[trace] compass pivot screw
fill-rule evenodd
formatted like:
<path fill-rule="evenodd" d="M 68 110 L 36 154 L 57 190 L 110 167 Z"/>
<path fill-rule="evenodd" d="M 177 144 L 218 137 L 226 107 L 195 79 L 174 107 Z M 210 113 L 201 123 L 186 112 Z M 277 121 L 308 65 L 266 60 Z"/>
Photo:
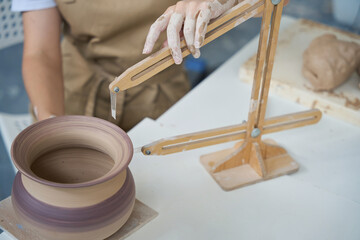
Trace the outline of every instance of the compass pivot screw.
<path fill-rule="evenodd" d="M 254 128 L 251 133 L 251 137 L 254 138 L 258 137 L 259 136 L 261 132 L 260 129 L 256 128 Z"/>

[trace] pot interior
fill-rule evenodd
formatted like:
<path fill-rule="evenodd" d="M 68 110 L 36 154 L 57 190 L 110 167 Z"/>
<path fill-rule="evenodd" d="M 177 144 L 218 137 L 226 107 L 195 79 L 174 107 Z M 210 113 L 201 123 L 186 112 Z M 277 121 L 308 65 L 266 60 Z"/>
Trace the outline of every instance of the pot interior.
<path fill-rule="evenodd" d="M 108 173 L 115 164 L 112 158 L 108 155 L 98 150 L 84 147 L 66 147 L 68 148 L 53 149 L 41 155 L 33 161 L 30 167 L 34 174 L 43 179 L 53 182 L 70 184 L 87 182 L 101 177 Z"/>

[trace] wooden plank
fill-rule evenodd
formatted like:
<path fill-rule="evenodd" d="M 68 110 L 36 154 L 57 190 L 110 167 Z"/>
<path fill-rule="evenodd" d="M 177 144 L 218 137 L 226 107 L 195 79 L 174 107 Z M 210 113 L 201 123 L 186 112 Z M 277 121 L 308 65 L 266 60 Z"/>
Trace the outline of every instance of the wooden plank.
<path fill-rule="evenodd" d="M 314 92 L 310 83 L 307 79 L 303 77 L 301 72 L 302 66 L 302 53 L 314 38 L 327 33 L 332 33 L 342 40 L 353 41 L 360 44 L 360 36 L 307 20 L 299 20 L 280 33 L 278 43 L 272 75 L 270 88 L 272 93 L 301 104 L 310 108 L 317 108 L 330 115 L 354 124 L 360 126 L 360 91 L 358 86 L 360 78 L 355 72 L 347 82 L 331 92 Z M 256 61 L 256 55 L 255 55 L 240 67 L 239 76 L 242 81 L 252 83 Z"/>
<path fill-rule="evenodd" d="M 11 201 L 11 197 L 9 197 L 0 202 L 0 228 L 17 239 L 22 240 L 47 240 L 42 237 L 35 231 L 33 229 L 29 229 L 22 226 L 15 213 L 13 209 Z M 139 229 L 158 215 L 158 213 L 154 210 L 143 203 L 136 199 L 134 209 L 130 217 L 123 227 L 111 236 L 106 239 L 111 240 L 119 240 L 124 239 Z"/>
<path fill-rule="evenodd" d="M 261 85 L 261 81 L 263 77 L 263 72 L 267 50 L 269 34 L 270 27 L 270 23 L 274 6 L 273 5 L 270 0 L 265 0 L 265 8 L 263 14 L 260 33 L 258 49 L 256 57 L 255 73 L 254 71 L 253 76 L 253 81 L 252 88 L 251 97 L 248 116 L 247 129 L 247 138 L 250 138 L 250 135 L 256 121 L 257 123 L 256 118 L 258 114 L 258 106 L 259 94 Z"/>
<path fill-rule="evenodd" d="M 274 62 L 274 60 L 277 44 L 281 19 L 283 7 L 283 0 L 279 4 L 274 7 L 274 11 L 273 13 L 271 23 L 272 21 L 271 27 L 268 46 L 266 56 L 266 65 L 264 70 L 264 74 L 261 88 L 260 97 L 261 100 L 258 106 L 258 110 L 257 112 L 258 116 L 256 117 L 257 121 L 256 126 L 261 130 L 262 130 L 264 122 L 268 97 L 270 83 Z"/>
<path fill-rule="evenodd" d="M 180 135 L 162 139 L 143 146 L 141 150 L 144 155 L 164 155 L 178 152 L 185 151 L 208 146 L 222 143 L 232 141 L 244 139 L 246 135 L 247 122 L 242 124 L 236 125 L 214 129 Z M 317 123 L 321 117 L 321 112 L 315 108 L 311 110 L 283 115 L 266 119 L 264 122 L 262 134 L 272 133 L 275 132 L 304 126 Z"/>

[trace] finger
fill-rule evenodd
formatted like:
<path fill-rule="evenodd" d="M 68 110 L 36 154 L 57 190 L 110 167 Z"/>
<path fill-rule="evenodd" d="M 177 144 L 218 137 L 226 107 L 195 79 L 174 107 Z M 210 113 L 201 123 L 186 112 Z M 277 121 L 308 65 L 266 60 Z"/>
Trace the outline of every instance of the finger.
<path fill-rule="evenodd" d="M 196 22 L 195 37 L 195 45 L 194 43 L 195 48 L 200 48 L 204 41 L 205 36 L 207 28 L 207 26 L 209 22 L 211 17 L 211 13 L 210 8 L 206 8 L 202 10 L 201 10 L 198 17 Z"/>
<path fill-rule="evenodd" d="M 38 109 L 35 105 L 33 108 L 33 112 L 36 118 L 37 120 L 39 116 L 38 113 Z"/>
<path fill-rule="evenodd" d="M 173 12 L 174 8 L 170 7 L 170 8 L 152 24 L 149 30 L 146 40 L 143 51 L 143 55 L 144 54 L 152 53 L 151 52 L 156 42 L 159 37 L 161 32 L 165 30 L 169 22 L 171 15 Z"/>
<path fill-rule="evenodd" d="M 199 49 L 197 48 L 195 48 L 195 53 L 193 55 L 194 58 L 199 58 L 201 54 Z"/>
<path fill-rule="evenodd" d="M 195 53 L 194 41 L 195 37 L 195 25 L 196 23 L 194 18 L 187 17 L 185 20 L 184 25 L 184 35 L 187 46 L 191 53 L 194 55 Z"/>
<path fill-rule="evenodd" d="M 195 27 L 196 23 L 195 18 L 198 11 L 197 4 L 196 2 L 190 2 L 187 8 L 186 13 L 186 17 L 185 19 L 183 32 L 186 43 L 189 50 L 192 54 L 193 55 L 196 53 L 194 45 L 195 33 Z"/>
<path fill-rule="evenodd" d="M 171 16 L 167 29 L 167 34 L 168 44 L 172 55 L 175 62 L 175 64 L 180 64 L 182 61 L 182 55 L 180 47 L 180 38 L 179 33 L 181 29 L 184 19 L 184 18 L 183 14 L 176 12 Z"/>
<path fill-rule="evenodd" d="M 167 39 L 163 42 L 162 46 L 163 47 L 161 48 L 168 47 L 168 40 Z M 182 35 L 181 33 L 180 35 L 180 39 L 181 39 Z"/>

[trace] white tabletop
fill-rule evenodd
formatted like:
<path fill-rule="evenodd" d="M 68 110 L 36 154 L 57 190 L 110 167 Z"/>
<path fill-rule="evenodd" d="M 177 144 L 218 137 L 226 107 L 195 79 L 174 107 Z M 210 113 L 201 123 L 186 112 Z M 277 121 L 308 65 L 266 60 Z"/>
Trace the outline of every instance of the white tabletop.
<path fill-rule="evenodd" d="M 135 154 L 130 166 L 136 182 L 137 198 L 159 212 L 159 216 L 133 234 L 127 239 L 281 239 L 360 239 L 360 179 L 359 175 L 360 165 L 360 148 L 357 148 L 360 138 L 360 128 L 324 115 L 318 124 L 268 135 L 288 150 L 289 154 L 300 164 L 300 170 L 296 173 L 228 192 L 223 191 L 205 170 L 198 160 L 201 155 L 232 146 L 234 142 L 165 156 L 144 156 L 140 153 Z M 251 86 L 240 81 L 238 77 L 238 67 L 257 51 L 257 40 L 254 39 L 156 121 L 146 119 L 129 132 L 135 148 L 163 137 L 241 123 L 247 117 Z M 267 111 L 268 117 L 305 110 L 302 106 L 274 96 L 270 93 Z M 286 27 L 295 20 L 284 16 L 280 28 Z"/>

